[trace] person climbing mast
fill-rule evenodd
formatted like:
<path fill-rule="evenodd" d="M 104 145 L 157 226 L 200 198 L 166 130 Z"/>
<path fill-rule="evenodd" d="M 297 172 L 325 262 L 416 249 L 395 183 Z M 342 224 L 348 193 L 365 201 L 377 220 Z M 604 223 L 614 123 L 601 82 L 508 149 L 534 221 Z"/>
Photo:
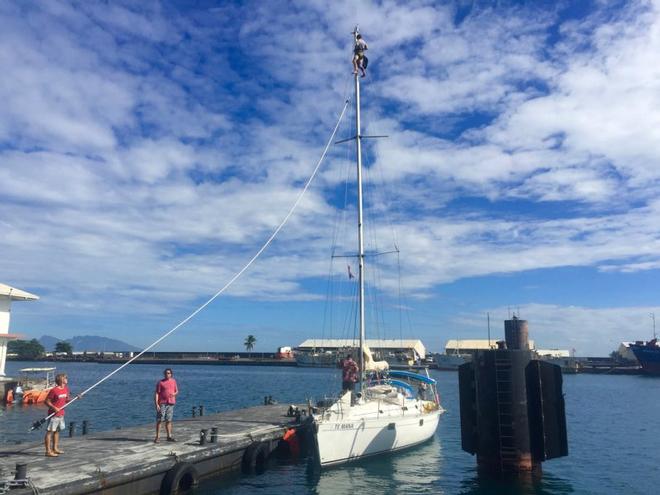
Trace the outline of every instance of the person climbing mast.
<path fill-rule="evenodd" d="M 363 39 L 361 34 L 357 34 L 355 38 L 354 52 L 353 61 L 353 74 L 356 75 L 358 74 L 358 68 L 361 72 L 361 77 L 366 77 L 366 58 L 364 53 L 368 48 L 367 44 Z"/>

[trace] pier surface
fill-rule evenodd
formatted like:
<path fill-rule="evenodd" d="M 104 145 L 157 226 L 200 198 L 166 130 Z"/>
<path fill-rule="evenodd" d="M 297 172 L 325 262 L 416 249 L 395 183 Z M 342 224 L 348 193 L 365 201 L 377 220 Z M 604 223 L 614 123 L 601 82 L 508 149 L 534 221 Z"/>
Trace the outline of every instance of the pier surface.
<path fill-rule="evenodd" d="M 166 474 L 181 463 L 191 463 L 199 477 L 208 477 L 241 468 L 246 449 L 252 445 L 264 445 L 268 452 L 274 450 L 286 431 L 298 424 L 295 418 L 287 416 L 288 405 L 266 405 L 174 421 L 174 435 L 177 442 L 166 442 L 163 430 L 160 443 L 154 444 L 155 424 L 133 427 L 69 438 L 67 430 L 61 433 L 60 447 L 65 453 L 56 458 L 45 457 L 43 442 L 0 448 L 0 471 L 3 475 L 1 481 L 6 481 L 18 463 L 27 463 L 27 476 L 34 488 L 11 489 L 12 494 L 20 495 L 37 492 L 43 495 L 65 494 L 70 495 L 102 492 L 106 494 L 147 494 L 160 492 Z M 218 428 L 217 443 L 200 444 L 200 429 Z M 41 438 L 44 433 L 43 429 L 38 434 Z"/>

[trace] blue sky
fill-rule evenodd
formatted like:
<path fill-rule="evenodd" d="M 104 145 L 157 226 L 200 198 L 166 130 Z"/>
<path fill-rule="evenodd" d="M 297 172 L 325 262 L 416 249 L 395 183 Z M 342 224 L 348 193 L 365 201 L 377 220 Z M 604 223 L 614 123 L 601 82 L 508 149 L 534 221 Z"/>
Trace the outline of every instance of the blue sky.
<path fill-rule="evenodd" d="M 365 145 L 366 185 L 375 251 L 399 247 L 401 255 L 378 257 L 379 303 L 391 324 L 372 324 L 383 338 L 421 338 L 433 352 L 443 349 L 447 338 L 484 338 L 488 312 L 494 336 L 502 333 L 502 321 L 514 310 L 530 322 L 530 334 L 540 347 L 575 348 L 578 354 L 606 355 L 622 341 L 651 337 L 651 312 L 660 315 L 658 280 L 660 265 L 660 134 L 660 15 L 658 2 L 430 2 L 426 1 L 182 2 L 65 2 L 53 1 L 0 3 L 0 100 L 0 282 L 39 294 L 40 301 L 13 305 L 12 332 L 33 336 L 105 335 L 145 347 L 218 290 L 249 260 L 287 213 L 316 164 L 351 87 L 350 32 L 357 23 L 369 45 L 369 76 L 363 80 L 363 132 L 390 136 Z M 331 329 L 323 318 L 331 242 L 344 201 L 343 179 L 349 167 L 350 145 L 335 146 L 301 205 L 272 246 L 247 274 L 200 316 L 159 346 L 163 350 L 240 350 L 248 332 L 258 337 L 256 350 L 269 351 L 313 337 L 344 337 L 346 330 Z M 345 291 L 351 291 L 344 261 L 335 261 L 334 276 Z M 350 252 L 354 227 L 346 227 L 338 251 Z M 340 129 L 340 137 L 350 136 L 350 116 Z"/>

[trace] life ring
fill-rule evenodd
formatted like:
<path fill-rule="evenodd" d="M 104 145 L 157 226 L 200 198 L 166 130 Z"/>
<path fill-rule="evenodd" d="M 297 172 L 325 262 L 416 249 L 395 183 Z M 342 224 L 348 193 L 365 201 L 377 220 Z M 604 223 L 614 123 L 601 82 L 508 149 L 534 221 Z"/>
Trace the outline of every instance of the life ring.
<path fill-rule="evenodd" d="M 242 472 L 245 474 L 262 474 L 266 469 L 267 460 L 270 454 L 270 448 L 267 442 L 256 443 L 256 442 L 249 445 L 245 451 L 242 458 Z"/>
<path fill-rule="evenodd" d="M 185 462 L 179 462 L 168 471 L 162 481 L 161 484 L 160 495 L 175 495 L 187 493 L 197 486 L 199 478 L 199 475 L 197 470 L 193 464 Z"/>

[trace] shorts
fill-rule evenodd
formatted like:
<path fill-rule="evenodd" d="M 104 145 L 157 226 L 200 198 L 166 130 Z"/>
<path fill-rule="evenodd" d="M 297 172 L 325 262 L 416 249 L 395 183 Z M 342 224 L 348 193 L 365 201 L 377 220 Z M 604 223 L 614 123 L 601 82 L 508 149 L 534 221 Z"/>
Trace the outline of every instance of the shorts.
<path fill-rule="evenodd" d="M 47 427 L 47 431 L 52 432 L 62 431 L 66 429 L 66 423 L 63 416 L 53 416 L 48 420 Z"/>
<path fill-rule="evenodd" d="M 160 404 L 160 409 L 157 413 L 157 421 L 171 422 L 173 418 L 174 405 L 166 404 Z"/>

